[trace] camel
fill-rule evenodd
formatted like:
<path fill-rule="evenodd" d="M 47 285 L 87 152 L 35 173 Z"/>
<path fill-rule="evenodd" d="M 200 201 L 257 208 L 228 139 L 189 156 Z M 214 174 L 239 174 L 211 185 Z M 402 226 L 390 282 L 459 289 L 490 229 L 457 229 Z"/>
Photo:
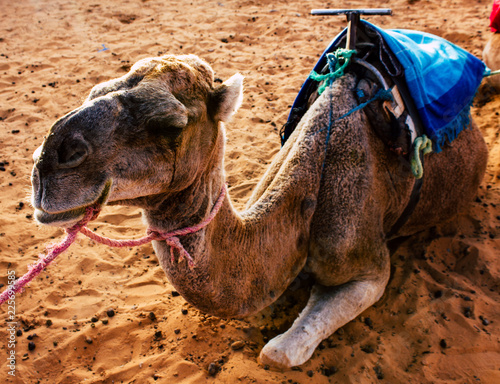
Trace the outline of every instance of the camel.
<path fill-rule="evenodd" d="M 328 87 L 313 103 L 255 188 L 243 213 L 235 210 L 228 194 L 212 222 L 198 232 L 179 239 L 195 262 L 191 268 L 186 259 L 172 258 L 169 245 L 163 241 L 154 241 L 153 246 L 161 266 L 173 286 L 190 303 L 202 311 L 223 318 L 241 318 L 257 312 L 276 301 L 303 269 L 314 278 L 315 283 L 306 306 L 289 330 L 269 341 L 260 352 L 259 363 L 280 369 L 301 365 L 309 359 L 320 342 L 380 299 L 389 280 L 390 262 L 387 233 L 401 215 L 410 198 L 415 179 L 374 132 L 364 112 L 360 111 L 335 121 L 358 104 L 353 90 L 360 79 L 348 73 Z M 34 154 L 32 203 L 37 221 L 43 224 L 70 227 L 83 218 L 86 207 L 98 201 L 142 208 L 148 226 L 164 232 L 196 224 L 205 219 L 225 188 L 224 158 L 225 126 L 242 102 L 243 77 L 237 73 L 221 84 L 214 83 L 214 72 L 206 62 L 194 55 L 165 56 L 138 61 L 126 75 L 95 86 L 83 104 L 55 122 L 40 148 Z M 485 141 L 472 121 L 453 143 L 438 154 L 430 154 L 426 158 L 421 199 L 410 218 L 393 237 L 413 234 L 452 217 L 473 199 L 486 168 L 487 152 Z"/>
<path fill-rule="evenodd" d="M 483 60 L 485 63 L 492 71 L 500 69 L 500 32 L 492 34 L 485 47 L 483 51 Z M 492 77 L 487 78 L 487 83 L 495 88 L 496 92 L 500 92 L 500 75 L 490 76 Z"/>

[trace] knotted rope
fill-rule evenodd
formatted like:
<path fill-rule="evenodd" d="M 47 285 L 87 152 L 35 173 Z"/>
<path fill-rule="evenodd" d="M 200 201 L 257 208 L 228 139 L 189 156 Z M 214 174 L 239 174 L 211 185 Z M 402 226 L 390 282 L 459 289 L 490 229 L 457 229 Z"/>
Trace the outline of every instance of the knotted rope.
<path fill-rule="evenodd" d="M 77 236 L 80 232 L 91 239 L 99 243 L 114 247 L 130 247 L 143 245 L 154 240 L 159 241 L 164 241 L 170 246 L 171 262 L 175 261 L 174 248 L 180 252 L 179 262 L 185 257 L 190 268 L 194 268 L 194 260 L 181 244 L 179 237 L 197 232 L 207 226 L 215 217 L 221 207 L 227 192 L 224 186 L 212 210 L 207 218 L 200 223 L 192 227 L 188 227 L 168 232 L 163 232 L 149 228 L 146 236 L 133 240 L 114 240 L 97 234 L 89 230 L 86 226 L 89 222 L 97 218 L 101 208 L 100 204 L 87 207 L 85 217 L 72 227 L 66 229 L 66 238 L 60 243 L 54 246 L 47 247 L 48 252 L 47 256 L 39 255 L 40 260 L 35 264 L 29 266 L 29 271 L 24 275 L 8 287 L 0 296 L 0 305 L 12 298 L 18 293 L 39 274 L 75 241 Z"/>
<path fill-rule="evenodd" d="M 338 48 L 334 53 L 329 53 L 326 55 L 330 72 L 326 74 L 319 74 L 314 71 L 311 72 L 309 77 L 313 80 L 320 82 L 324 81 L 324 83 L 319 87 L 318 92 L 321 95 L 326 88 L 332 84 L 335 79 L 342 77 L 344 74 L 344 69 L 350 64 L 351 58 L 356 52 L 355 50 L 351 50 L 342 48 Z"/>
<path fill-rule="evenodd" d="M 422 151 L 423 155 L 429 154 L 433 151 L 432 146 L 432 141 L 425 134 L 415 139 L 414 146 L 414 152 L 410 162 L 411 166 L 412 172 L 415 178 L 418 179 L 422 178 L 423 174 L 423 169 L 422 162 L 420 156 L 420 151 Z"/>

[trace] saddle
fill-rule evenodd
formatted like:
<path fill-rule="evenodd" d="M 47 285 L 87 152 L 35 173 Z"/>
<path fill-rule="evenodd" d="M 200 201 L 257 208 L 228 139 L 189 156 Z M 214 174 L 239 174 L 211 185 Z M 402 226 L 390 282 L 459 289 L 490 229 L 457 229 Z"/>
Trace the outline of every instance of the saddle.
<path fill-rule="evenodd" d="M 445 145 L 455 139 L 462 129 L 468 125 L 470 109 L 473 99 L 487 69 L 483 62 L 459 47 L 439 37 L 423 32 L 408 30 L 383 30 L 364 20 L 360 20 L 357 26 L 356 55 L 346 70 L 355 73 L 359 79 L 366 79 L 358 87 L 357 93 L 360 104 L 364 102 L 380 88 L 392 92 L 392 102 L 373 102 L 364 109 L 377 133 L 390 149 L 399 155 L 407 155 L 411 150 L 416 137 L 426 134 L 432 141 L 433 151 L 440 152 Z M 299 122 L 318 88 L 318 83 L 309 78 L 304 83 L 293 104 L 288 120 L 281 130 L 281 140 L 283 145 Z M 312 71 L 326 74 L 329 70 L 327 60 L 328 55 L 345 46 L 347 38 L 347 28 L 334 38 Z"/>
<path fill-rule="evenodd" d="M 356 56 L 352 61 L 351 65 L 346 68 L 346 73 L 354 73 L 359 80 L 356 90 L 357 102 L 361 104 L 371 99 L 379 90 L 384 89 L 392 93 L 392 101 L 385 101 L 379 100 L 367 105 L 364 110 L 372 126 L 378 135 L 390 150 L 407 160 L 414 140 L 423 133 L 423 128 L 415 107 L 404 81 L 403 68 L 395 56 L 386 45 L 381 35 L 375 30 L 363 23 L 358 26 L 356 49 Z M 321 84 L 309 78 L 303 85 L 292 107 L 288 120 L 282 128 L 280 133 L 282 145 L 286 142 L 309 107 L 319 95 L 318 90 Z M 326 74 L 330 70 L 327 61 L 327 55 L 346 45 L 347 35 L 346 30 L 336 37 L 320 58 L 315 68 L 319 74 Z"/>

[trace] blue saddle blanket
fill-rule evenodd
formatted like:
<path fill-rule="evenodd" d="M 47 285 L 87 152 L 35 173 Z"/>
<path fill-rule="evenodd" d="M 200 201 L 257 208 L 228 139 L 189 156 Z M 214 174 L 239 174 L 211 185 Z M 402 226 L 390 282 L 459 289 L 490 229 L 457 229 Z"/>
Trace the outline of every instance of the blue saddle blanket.
<path fill-rule="evenodd" d="M 367 27 L 376 30 L 382 37 L 403 68 L 405 80 L 410 94 L 413 99 L 426 134 L 434 142 L 434 151 L 439 152 L 446 141 L 452 141 L 468 125 L 470 109 L 474 97 L 484 75 L 488 70 L 482 61 L 461 48 L 442 38 L 425 32 L 401 29 L 384 30 L 368 22 L 360 20 Z M 322 61 L 323 56 L 337 46 L 346 31 L 346 29 L 335 38 L 327 49 L 318 63 Z"/>

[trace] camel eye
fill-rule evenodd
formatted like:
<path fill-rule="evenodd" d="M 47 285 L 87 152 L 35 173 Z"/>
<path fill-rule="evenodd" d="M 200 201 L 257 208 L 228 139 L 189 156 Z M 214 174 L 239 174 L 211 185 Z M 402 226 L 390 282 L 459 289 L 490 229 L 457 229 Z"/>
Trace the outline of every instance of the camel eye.
<path fill-rule="evenodd" d="M 175 121 L 172 117 L 168 116 L 164 116 L 160 117 L 154 117 L 148 120 L 146 124 L 146 128 L 151 135 L 160 136 L 168 138 L 173 139 L 177 138 L 181 133 L 183 128 L 175 125 Z"/>
<path fill-rule="evenodd" d="M 89 153 L 89 147 L 86 141 L 79 139 L 74 139 L 70 140 L 65 140 L 58 149 L 58 163 L 61 168 L 73 168 L 81 164 L 88 157 Z"/>

